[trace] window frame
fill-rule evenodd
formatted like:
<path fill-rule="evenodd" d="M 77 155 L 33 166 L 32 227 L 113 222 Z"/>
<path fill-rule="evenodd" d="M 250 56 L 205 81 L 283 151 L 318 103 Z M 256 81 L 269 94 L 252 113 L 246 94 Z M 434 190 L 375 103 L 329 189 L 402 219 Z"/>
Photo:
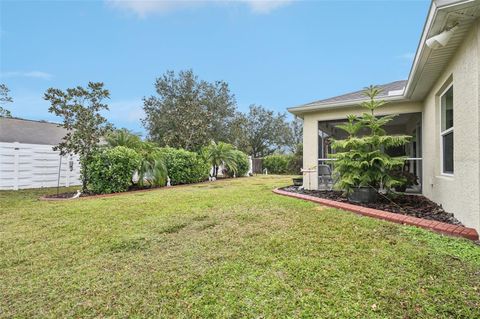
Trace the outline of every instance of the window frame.
<path fill-rule="evenodd" d="M 443 120 L 443 98 L 446 93 L 451 89 L 453 90 L 453 82 L 448 84 L 445 89 L 441 92 L 439 102 L 439 108 L 440 110 L 439 115 L 440 119 L 439 123 L 440 123 L 439 127 L 440 135 L 439 133 L 440 139 L 440 173 L 442 176 L 453 177 L 455 170 L 455 162 L 453 158 L 453 168 L 452 172 L 444 172 L 444 139 L 445 135 L 452 133 L 454 138 L 455 134 L 454 133 L 454 126 L 455 124 L 453 119 L 453 126 L 445 130 L 442 130 Z M 453 112 L 453 117 L 455 113 L 455 106 L 453 102 L 452 108 Z M 451 143 L 453 148 L 452 152 L 454 152 L 454 142 Z M 454 156 L 454 154 L 451 155 Z"/>

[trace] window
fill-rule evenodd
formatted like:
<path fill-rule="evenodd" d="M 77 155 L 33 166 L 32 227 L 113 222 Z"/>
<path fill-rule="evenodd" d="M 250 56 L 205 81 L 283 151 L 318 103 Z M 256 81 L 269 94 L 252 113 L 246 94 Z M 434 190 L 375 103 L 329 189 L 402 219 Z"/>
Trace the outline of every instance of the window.
<path fill-rule="evenodd" d="M 441 134 L 442 166 L 442 173 L 447 174 L 454 174 L 454 134 L 453 111 L 454 113 L 453 104 L 453 86 L 450 86 L 441 97 Z"/>

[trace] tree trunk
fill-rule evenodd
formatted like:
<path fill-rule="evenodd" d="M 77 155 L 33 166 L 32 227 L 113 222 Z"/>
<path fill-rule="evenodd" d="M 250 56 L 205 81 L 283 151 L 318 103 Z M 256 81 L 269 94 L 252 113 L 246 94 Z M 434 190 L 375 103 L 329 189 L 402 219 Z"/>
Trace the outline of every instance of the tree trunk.
<path fill-rule="evenodd" d="M 81 193 L 85 193 L 88 191 L 87 187 L 88 183 L 87 164 L 88 163 L 90 162 L 90 158 L 89 156 L 85 156 L 85 157 L 80 158 L 81 171 L 82 183 Z"/>
<path fill-rule="evenodd" d="M 88 180 L 87 182 L 86 166 L 83 162 L 81 165 L 82 166 L 81 170 L 82 178 L 82 187 L 81 192 L 84 193 L 87 191 L 87 186 Z"/>

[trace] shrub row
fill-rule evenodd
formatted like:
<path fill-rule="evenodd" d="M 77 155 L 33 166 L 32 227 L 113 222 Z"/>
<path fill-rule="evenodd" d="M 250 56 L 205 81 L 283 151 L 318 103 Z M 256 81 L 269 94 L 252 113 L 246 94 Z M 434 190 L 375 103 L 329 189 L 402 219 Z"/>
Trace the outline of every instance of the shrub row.
<path fill-rule="evenodd" d="M 292 174 L 297 175 L 301 174 L 302 162 L 302 156 L 297 154 L 291 154 L 287 155 L 283 154 L 273 154 L 275 155 L 270 155 L 263 158 L 263 168 L 266 168 L 269 174 Z"/>
<path fill-rule="evenodd" d="M 134 149 L 123 146 L 117 146 L 103 149 L 89 159 L 87 165 L 88 190 L 93 193 L 98 194 L 103 194 L 127 191 L 133 183 L 132 177 L 137 172 L 140 177 L 137 183 L 140 187 L 144 187 L 144 177 L 151 186 L 161 186 L 151 181 L 155 180 L 155 168 L 160 176 L 156 180 L 162 180 L 162 175 L 159 171 L 157 166 L 163 166 L 165 172 L 170 179 L 172 185 L 186 184 L 199 182 L 207 180 L 211 166 L 205 158 L 199 154 L 181 149 L 153 147 L 151 143 L 145 143 Z M 232 153 L 234 155 L 236 163 L 236 176 L 245 176 L 249 168 L 248 157 L 241 151 L 233 150 Z M 228 176 L 232 177 L 235 172 L 227 172 Z"/>
<path fill-rule="evenodd" d="M 210 166 L 203 158 L 196 153 L 187 151 L 182 149 L 166 148 L 162 148 L 159 152 L 164 160 L 167 168 L 168 176 L 170 177 L 172 185 L 184 184 L 200 182 L 208 179 L 208 177 Z"/>

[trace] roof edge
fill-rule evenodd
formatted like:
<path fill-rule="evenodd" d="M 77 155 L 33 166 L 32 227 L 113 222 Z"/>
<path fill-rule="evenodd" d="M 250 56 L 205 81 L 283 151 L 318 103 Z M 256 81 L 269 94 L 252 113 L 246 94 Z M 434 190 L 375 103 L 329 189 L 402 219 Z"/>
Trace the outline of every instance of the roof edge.
<path fill-rule="evenodd" d="M 456 8 L 459 6 L 466 5 L 477 2 L 479 0 L 432 0 L 420 39 L 417 48 L 415 55 L 404 90 L 403 94 L 401 95 L 389 97 L 384 97 L 383 100 L 399 102 L 403 101 L 407 102 L 410 101 L 418 82 L 419 73 L 423 70 L 423 66 L 431 51 L 425 44 L 427 37 L 434 26 L 443 21 L 438 21 L 439 18 L 443 20 L 451 7 Z M 341 102 L 325 103 L 317 103 L 313 102 L 289 108 L 287 108 L 287 111 L 295 115 L 322 110 L 353 106 L 365 101 L 365 99 L 357 99 L 353 100 L 346 100 Z"/>
<path fill-rule="evenodd" d="M 338 108 L 348 107 L 355 106 L 359 104 L 369 100 L 361 98 L 363 99 L 355 99 L 346 101 L 338 102 L 326 103 L 320 104 L 316 106 L 309 103 L 298 106 L 287 108 L 287 111 L 295 115 L 322 110 L 326 110 Z M 410 102 L 410 100 L 403 95 L 398 95 L 396 96 L 387 96 L 381 99 L 387 102 Z"/>

